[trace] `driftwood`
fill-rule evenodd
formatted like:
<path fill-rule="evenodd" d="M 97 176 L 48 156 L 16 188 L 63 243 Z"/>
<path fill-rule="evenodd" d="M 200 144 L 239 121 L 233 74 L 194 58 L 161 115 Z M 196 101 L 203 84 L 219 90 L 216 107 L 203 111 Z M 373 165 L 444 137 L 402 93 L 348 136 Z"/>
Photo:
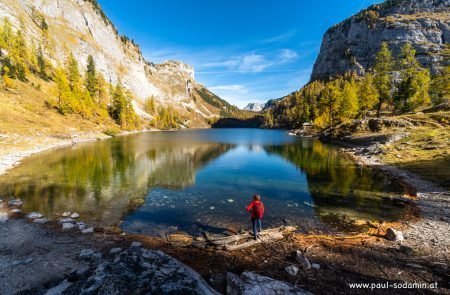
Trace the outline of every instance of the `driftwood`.
<path fill-rule="evenodd" d="M 212 237 L 206 234 L 204 236 L 206 240 L 195 244 L 199 247 L 206 248 L 211 247 L 222 250 L 231 251 L 242 249 L 253 246 L 260 243 L 267 243 L 283 239 L 285 233 L 294 231 L 297 228 L 288 226 L 286 227 L 282 227 L 269 229 L 261 231 L 258 238 L 255 241 L 250 233 L 240 234 L 224 237 Z"/>

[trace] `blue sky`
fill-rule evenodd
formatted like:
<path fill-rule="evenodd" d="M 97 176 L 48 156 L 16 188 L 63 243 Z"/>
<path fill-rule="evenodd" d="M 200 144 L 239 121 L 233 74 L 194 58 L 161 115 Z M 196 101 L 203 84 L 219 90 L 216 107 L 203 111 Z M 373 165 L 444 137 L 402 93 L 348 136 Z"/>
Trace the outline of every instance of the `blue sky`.
<path fill-rule="evenodd" d="M 140 1 L 136 0 L 118 1 L 98 0 L 105 12 L 114 23 L 121 33 L 135 40 L 140 46 L 146 59 L 156 63 L 168 60 L 181 60 L 194 66 L 195 70 L 196 80 L 223 98 L 240 107 L 244 107 L 248 102 L 264 102 L 270 99 L 281 97 L 299 88 L 308 82 L 314 62 L 318 54 L 323 34 L 331 26 L 341 21 L 369 5 L 383 1 L 377 0 L 158 0 Z"/>

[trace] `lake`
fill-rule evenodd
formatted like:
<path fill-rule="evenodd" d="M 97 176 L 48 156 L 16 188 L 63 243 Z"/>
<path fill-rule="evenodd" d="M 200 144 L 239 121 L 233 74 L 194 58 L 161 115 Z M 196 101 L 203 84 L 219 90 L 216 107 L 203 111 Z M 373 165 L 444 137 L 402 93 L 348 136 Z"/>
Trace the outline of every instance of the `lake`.
<path fill-rule="evenodd" d="M 255 193 L 260 194 L 266 208 L 263 226 L 269 227 L 287 224 L 298 225 L 301 231 L 308 232 L 344 233 L 361 230 L 360 226 L 355 225 L 355 220 L 392 221 L 405 218 L 412 210 L 409 206 L 392 200 L 389 195 L 403 195 L 403 189 L 381 174 L 369 169 L 358 166 L 335 147 L 324 144 L 315 139 L 304 139 L 287 135 L 285 131 L 252 129 L 207 129 L 161 132 L 150 132 L 113 138 L 109 140 L 81 144 L 45 152 L 26 159 L 18 166 L 0 178 L 0 195 L 7 198 L 13 196 L 24 200 L 24 212 L 39 211 L 47 217 L 56 219 L 65 211 L 78 212 L 82 221 L 98 226 L 120 225 L 126 232 L 163 236 L 168 232 L 181 231 L 196 234 L 203 230 L 215 233 L 221 233 L 228 230 L 250 229 L 249 215 L 244 209 Z"/>

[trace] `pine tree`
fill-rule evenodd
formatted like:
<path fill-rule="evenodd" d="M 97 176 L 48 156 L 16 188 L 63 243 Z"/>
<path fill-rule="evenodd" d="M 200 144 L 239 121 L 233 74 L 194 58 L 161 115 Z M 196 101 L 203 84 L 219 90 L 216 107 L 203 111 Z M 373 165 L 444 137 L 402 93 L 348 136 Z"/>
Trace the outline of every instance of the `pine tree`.
<path fill-rule="evenodd" d="M 381 113 L 382 105 L 385 103 L 390 103 L 392 100 L 392 90 L 393 84 L 392 73 L 394 64 L 392 56 L 392 53 L 389 48 L 387 43 L 383 42 L 380 50 L 376 56 L 376 62 L 374 68 L 374 81 L 376 89 L 377 89 L 379 98 L 377 110 L 377 116 L 380 117 Z"/>
<path fill-rule="evenodd" d="M 95 63 L 93 58 L 90 54 L 87 59 L 87 68 L 85 80 L 85 86 L 87 90 L 92 98 L 96 98 L 97 97 L 98 85 Z"/>
<path fill-rule="evenodd" d="M 10 72 L 10 70 L 8 66 L 4 66 L 2 70 L 2 88 L 6 90 L 14 87 L 14 84 L 12 80 L 9 76 Z"/>
<path fill-rule="evenodd" d="M 70 89 L 69 83 L 68 81 L 66 72 L 60 68 L 55 69 L 55 78 L 57 97 L 58 98 L 57 105 L 58 110 L 63 114 L 72 113 L 77 109 L 77 104 L 73 95 Z"/>
<path fill-rule="evenodd" d="M 358 91 L 359 106 L 360 110 L 360 115 L 365 118 L 369 110 L 373 109 L 377 104 L 379 99 L 379 95 L 377 89 L 375 88 L 373 75 L 369 73 L 363 79 Z"/>
<path fill-rule="evenodd" d="M 46 58 L 45 60 L 43 49 L 40 44 L 36 52 L 36 56 L 38 68 L 38 74 L 42 79 L 47 80 L 48 78 L 46 71 L 47 65 Z"/>
<path fill-rule="evenodd" d="M 340 87 L 340 83 L 341 83 L 340 79 L 336 79 L 327 83 L 322 93 L 321 99 L 322 109 L 322 115 L 328 117 L 328 125 L 331 129 L 336 122 L 337 117 L 338 113 L 338 108 L 342 98 L 342 93 Z"/>

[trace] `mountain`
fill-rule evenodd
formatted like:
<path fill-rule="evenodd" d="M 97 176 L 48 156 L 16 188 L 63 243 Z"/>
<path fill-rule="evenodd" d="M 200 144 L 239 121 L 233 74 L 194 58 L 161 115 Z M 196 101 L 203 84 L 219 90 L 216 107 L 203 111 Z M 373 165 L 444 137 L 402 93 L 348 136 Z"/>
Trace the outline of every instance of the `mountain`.
<path fill-rule="evenodd" d="M 61 65 L 70 51 L 78 62 L 81 73 L 85 72 L 88 56 L 92 55 L 97 71 L 103 75 L 104 79 L 114 85 L 120 82 L 133 98 L 132 104 L 137 114 L 144 118 L 150 119 L 152 115 L 147 114 L 144 109 L 144 105 L 152 97 L 157 105 L 173 107 L 185 119 L 185 124 L 189 127 L 208 127 L 207 120 L 236 111 L 238 109 L 210 92 L 195 80 L 195 72 L 193 67 L 182 62 L 176 61 L 168 61 L 160 64 L 156 64 L 146 60 L 137 44 L 125 36 L 121 36 L 114 25 L 103 12 L 96 0 L 0 0 L 0 19 L 8 18 L 15 30 L 21 30 L 27 42 L 34 44 L 42 42 L 42 25 L 45 24 L 48 40 L 45 40 L 46 57 L 53 66 Z"/>
<path fill-rule="evenodd" d="M 375 55 L 379 50 L 382 42 L 387 42 L 394 54 L 398 54 L 402 45 L 409 42 L 417 52 L 416 57 L 420 63 L 434 74 L 445 65 L 449 64 L 449 60 L 444 60 L 443 49 L 450 41 L 450 0 L 389 0 L 381 4 L 374 5 L 330 28 L 324 35 L 320 51 L 312 72 L 311 80 L 324 80 L 351 71 L 362 74 L 375 63 Z"/>
<path fill-rule="evenodd" d="M 257 103 L 249 103 L 244 109 L 244 110 L 249 111 L 255 112 L 259 112 L 263 110 L 265 106 L 265 104 Z"/>

